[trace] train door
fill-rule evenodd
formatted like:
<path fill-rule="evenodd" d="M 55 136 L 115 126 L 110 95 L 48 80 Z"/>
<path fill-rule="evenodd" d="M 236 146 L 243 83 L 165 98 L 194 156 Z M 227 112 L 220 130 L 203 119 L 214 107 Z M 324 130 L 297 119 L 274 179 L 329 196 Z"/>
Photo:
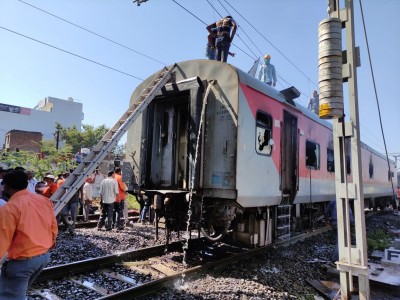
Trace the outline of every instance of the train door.
<path fill-rule="evenodd" d="M 283 197 L 288 199 L 292 204 L 298 189 L 298 122 L 297 117 L 293 115 L 286 111 L 284 111 L 283 118 L 283 125 L 281 143 L 281 189 Z"/>
<path fill-rule="evenodd" d="M 154 109 L 153 134 L 151 166 L 151 170 L 150 174 L 151 180 L 155 187 L 160 188 L 186 188 L 187 150 L 187 134 L 187 117 L 188 101 L 179 101 L 167 99 L 156 102 Z"/>

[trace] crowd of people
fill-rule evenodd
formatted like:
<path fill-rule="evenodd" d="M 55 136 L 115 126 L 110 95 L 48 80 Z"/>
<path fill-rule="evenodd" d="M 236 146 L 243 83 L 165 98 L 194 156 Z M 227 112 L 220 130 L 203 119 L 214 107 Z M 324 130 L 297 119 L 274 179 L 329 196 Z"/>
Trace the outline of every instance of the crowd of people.
<path fill-rule="evenodd" d="M 113 229 L 122 230 L 128 222 L 128 208 L 125 203 L 127 196 L 127 187 L 122 179 L 121 168 L 116 167 L 105 176 L 97 170 L 87 178 L 81 188 L 76 191 L 57 217 L 54 213 L 53 203 L 50 199 L 55 192 L 61 187 L 73 171 L 62 173 L 56 177 L 50 173 L 45 173 L 42 180 L 37 180 L 31 170 L 26 170 L 22 167 L 11 168 L 6 170 L 0 167 L 0 261 L 1 268 L 0 279 L 0 299 L 25 299 L 26 292 L 35 279 L 50 260 L 49 250 L 55 247 L 56 239 L 60 227 L 64 222 L 65 233 L 74 235 L 79 206 L 81 206 L 84 220 L 88 222 L 89 216 L 93 211 L 93 202 L 99 200 L 101 214 L 96 228 L 108 231 Z M 147 224 L 147 214 L 151 225 L 154 219 L 154 211 L 149 199 L 142 190 L 137 197 L 141 210 L 139 223 Z"/>

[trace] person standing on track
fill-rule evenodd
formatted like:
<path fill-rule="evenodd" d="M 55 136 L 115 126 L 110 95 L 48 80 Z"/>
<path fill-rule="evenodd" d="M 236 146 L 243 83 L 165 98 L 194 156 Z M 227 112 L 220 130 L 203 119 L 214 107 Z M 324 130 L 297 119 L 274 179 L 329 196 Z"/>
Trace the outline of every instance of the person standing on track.
<path fill-rule="evenodd" d="M 115 175 L 113 170 L 108 172 L 108 177 L 102 181 L 100 188 L 100 194 L 102 214 L 99 220 L 98 225 L 98 231 L 105 225 L 107 231 L 112 230 L 113 210 L 114 206 L 114 202 L 118 193 L 118 184 L 115 179 Z"/>
<path fill-rule="evenodd" d="M 335 200 L 331 200 L 325 208 L 325 209 L 324 213 L 326 222 L 327 222 L 331 225 L 334 230 L 336 238 L 336 244 L 335 249 L 331 257 L 331 262 L 334 263 L 339 260 L 338 234 L 337 231 L 338 230 L 337 225 L 337 215 L 336 198 Z M 354 226 L 354 219 L 352 211 L 350 205 L 349 208 L 349 212 L 350 224 Z"/>
<path fill-rule="evenodd" d="M 118 184 L 118 196 L 117 194 L 116 200 L 114 204 L 114 211 L 117 215 L 116 225 L 118 229 L 122 230 L 124 228 L 124 224 L 126 224 L 128 220 L 128 214 L 126 202 L 125 202 L 127 195 L 126 190 L 127 192 L 127 187 L 125 183 L 123 182 L 121 173 L 121 169 L 120 167 L 116 167 L 114 171 L 115 173 L 115 178 Z"/>
<path fill-rule="evenodd" d="M 50 260 L 50 255 L 48 251 L 55 246 L 58 231 L 52 203 L 45 197 L 41 195 L 29 192 L 27 189 L 28 181 L 28 175 L 23 171 L 18 170 L 7 173 L 4 177 L 2 183 L 4 187 L 4 192 L 10 197 L 8 203 L 0 208 L 0 257 L 7 253 L 7 259 L 2 266 L 0 278 L 0 299 L 5 300 L 19 300 L 26 299 L 26 293 L 29 287 L 37 277 Z"/>

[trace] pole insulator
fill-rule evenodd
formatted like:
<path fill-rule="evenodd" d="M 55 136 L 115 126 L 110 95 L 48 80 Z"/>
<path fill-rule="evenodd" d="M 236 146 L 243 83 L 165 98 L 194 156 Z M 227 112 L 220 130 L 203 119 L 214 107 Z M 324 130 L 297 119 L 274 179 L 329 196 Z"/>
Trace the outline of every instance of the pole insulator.
<path fill-rule="evenodd" d="M 320 92 L 319 97 L 319 117 L 323 119 L 330 119 L 339 118 L 344 115 L 343 100 L 343 88 L 342 65 L 342 31 L 341 20 L 338 18 L 328 18 L 321 21 L 318 28 L 318 40 L 319 52 L 318 56 L 319 74 L 319 88 Z"/>

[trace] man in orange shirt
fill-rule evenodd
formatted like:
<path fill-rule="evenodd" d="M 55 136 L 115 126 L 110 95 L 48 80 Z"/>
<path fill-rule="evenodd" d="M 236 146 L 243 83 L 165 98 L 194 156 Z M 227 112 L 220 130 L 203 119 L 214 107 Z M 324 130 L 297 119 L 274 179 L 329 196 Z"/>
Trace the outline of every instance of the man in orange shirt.
<path fill-rule="evenodd" d="M 8 203 L 0 208 L 0 257 L 7 253 L 7 260 L 2 267 L 0 277 L 0 299 L 7 300 L 25 299 L 26 292 L 35 279 L 50 260 L 50 255 L 48 250 L 54 247 L 58 231 L 52 204 L 48 199 L 38 194 L 31 193 L 26 189 L 28 184 L 28 178 L 25 172 L 17 170 L 7 173 L 4 177 L 2 183 L 4 187 L 4 192 L 10 197 Z"/>
<path fill-rule="evenodd" d="M 44 177 L 44 181 L 47 183 L 47 187 L 46 188 L 43 192 L 43 196 L 50 198 L 55 192 L 58 188 L 57 184 L 55 183 L 55 179 L 54 175 L 49 174 Z"/>
<path fill-rule="evenodd" d="M 121 169 L 120 167 L 116 167 L 114 171 L 115 173 L 115 180 L 117 181 L 118 185 L 118 194 L 115 201 L 114 206 L 114 214 L 116 214 L 116 224 L 118 229 L 122 230 L 124 228 L 124 224 L 128 221 L 126 220 L 122 221 L 123 217 L 125 220 L 125 216 L 123 216 L 127 189 L 126 185 L 122 180 Z M 113 219 L 115 223 L 115 218 L 113 218 Z"/>

